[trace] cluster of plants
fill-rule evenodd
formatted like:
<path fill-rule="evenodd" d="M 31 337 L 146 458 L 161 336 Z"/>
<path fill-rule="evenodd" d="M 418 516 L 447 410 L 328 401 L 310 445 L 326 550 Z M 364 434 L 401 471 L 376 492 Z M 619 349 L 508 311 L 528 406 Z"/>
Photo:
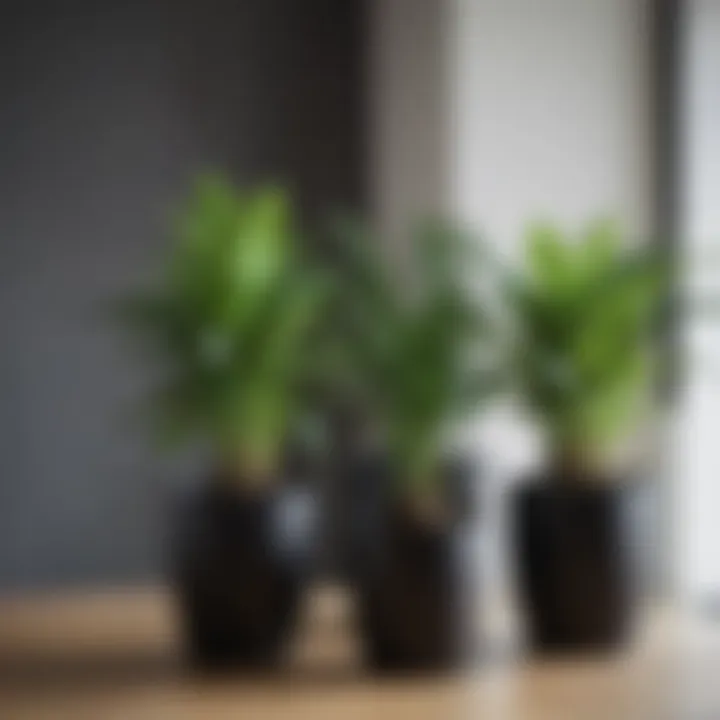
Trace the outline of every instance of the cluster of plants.
<path fill-rule="evenodd" d="M 606 447 L 646 405 L 653 381 L 656 352 L 655 322 L 663 292 L 663 272 L 658 258 L 647 248 L 631 249 L 614 225 L 598 222 L 574 237 L 551 225 L 535 225 L 527 231 L 526 258 L 520 269 L 492 265 L 498 290 L 492 304 L 479 291 L 476 278 L 488 270 L 488 254 L 481 241 L 442 221 L 427 222 L 412 232 L 392 262 L 385 251 L 398 240 L 379 237 L 351 222 L 336 231 L 334 247 L 319 260 L 302 241 L 287 193 L 275 187 L 243 192 L 226 179 L 214 177 L 200 180 L 179 223 L 166 271 L 154 287 L 134 294 L 124 305 L 126 319 L 163 372 L 150 406 L 164 434 L 177 440 L 201 439 L 213 447 L 225 476 L 260 483 L 276 475 L 289 438 L 304 421 L 312 396 L 338 395 L 355 408 L 367 432 L 384 448 L 399 486 L 419 493 L 436 486 L 446 448 L 456 422 L 494 391 L 515 392 L 544 430 L 553 467 L 569 478 L 593 474 Z"/>

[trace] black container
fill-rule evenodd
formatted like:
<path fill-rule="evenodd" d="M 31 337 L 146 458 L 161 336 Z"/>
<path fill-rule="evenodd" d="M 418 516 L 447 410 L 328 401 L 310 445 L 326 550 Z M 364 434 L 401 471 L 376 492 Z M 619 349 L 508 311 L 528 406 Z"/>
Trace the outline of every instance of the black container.
<path fill-rule="evenodd" d="M 542 652 L 606 651 L 622 646 L 628 637 L 631 628 L 634 603 L 630 580 L 631 557 L 628 528 L 626 522 L 630 493 L 624 486 L 599 484 L 573 485 L 547 482 L 522 486 L 515 498 L 515 541 L 520 597 L 524 610 L 527 636 L 532 649 Z"/>
<path fill-rule="evenodd" d="M 303 575 L 308 571 L 313 555 L 311 508 L 308 504 L 310 495 L 293 488 L 276 488 L 254 492 L 218 485 L 210 485 L 187 501 L 179 524 L 175 547 L 177 593 L 186 650 L 191 663 L 197 667 L 209 669 L 268 666 L 279 662 L 291 636 L 297 610 Z"/>
<path fill-rule="evenodd" d="M 446 512 L 442 518 L 423 517 L 386 491 L 396 487 L 388 477 L 386 464 L 381 461 L 367 459 L 355 469 L 360 486 L 366 488 L 365 503 L 359 503 L 353 549 L 353 572 L 358 602 L 358 623 L 368 665 L 375 670 L 401 672 L 450 670 L 462 664 L 473 646 L 469 611 L 474 595 L 471 569 L 467 562 L 468 530 L 473 502 L 463 494 L 469 493 L 469 474 L 466 468 L 457 464 L 448 467 Z"/>

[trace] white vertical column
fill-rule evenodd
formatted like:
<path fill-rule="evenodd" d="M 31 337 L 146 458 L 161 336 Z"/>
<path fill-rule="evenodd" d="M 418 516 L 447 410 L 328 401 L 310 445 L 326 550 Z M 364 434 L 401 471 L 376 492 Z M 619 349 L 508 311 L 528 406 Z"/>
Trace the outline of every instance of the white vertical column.
<path fill-rule="evenodd" d="M 689 314 L 683 327 L 685 377 L 679 413 L 675 471 L 675 494 L 677 547 L 675 577 L 681 596 L 693 602 L 720 598 L 720 318 Z M 689 270 L 686 281 L 691 296 L 720 295 L 720 4 L 714 0 L 692 0 L 687 2 L 682 83 L 681 112 L 683 120 L 681 149 L 684 155 L 681 161 L 683 194 L 680 217 L 683 257 Z"/>

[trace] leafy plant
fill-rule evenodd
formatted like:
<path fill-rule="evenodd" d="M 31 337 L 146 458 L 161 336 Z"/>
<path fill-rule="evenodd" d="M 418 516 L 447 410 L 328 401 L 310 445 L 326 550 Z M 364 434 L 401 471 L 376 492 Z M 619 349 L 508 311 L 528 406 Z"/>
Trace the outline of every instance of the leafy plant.
<path fill-rule="evenodd" d="M 311 362 L 311 338 L 328 295 L 325 281 L 301 258 L 288 198 L 282 190 L 270 187 L 247 193 L 240 192 L 228 181 L 220 177 L 202 177 L 182 214 L 166 270 L 153 288 L 136 292 L 123 303 L 123 314 L 137 340 L 149 351 L 162 379 L 150 400 L 150 408 L 165 438 L 182 443 L 197 439 L 209 442 L 219 458 L 225 474 L 256 481 L 265 480 L 275 472 L 289 431 L 302 409 L 303 384 Z"/>
<path fill-rule="evenodd" d="M 570 237 L 552 225 L 535 225 L 528 230 L 524 273 L 511 278 L 507 285 L 507 298 L 516 328 L 512 366 L 519 393 L 546 433 L 554 467 L 561 477 L 577 478 L 592 473 L 610 443 L 636 420 L 649 397 L 654 373 L 653 333 L 663 294 L 664 270 L 657 254 L 647 249 L 628 250 L 615 226 L 607 222 L 596 222 L 578 238 Z"/>
<path fill-rule="evenodd" d="M 400 489 L 413 492 L 433 491 L 441 479 L 441 464 L 450 430 L 462 414 L 473 409 L 492 387 L 491 372 L 483 366 L 482 348 L 491 326 L 466 280 L 477 257 L 472 243 L 462 233 L 441 222 L 427 222 L 413 233 L 401 274 L 385 255 L 380 240 L 357 225 L 344 225 L 341 261 L 343 283 L 338 305 L 345 360 L 339 364 L 344 370 L 344 387 L 358 405 L 387 452 Z"/>

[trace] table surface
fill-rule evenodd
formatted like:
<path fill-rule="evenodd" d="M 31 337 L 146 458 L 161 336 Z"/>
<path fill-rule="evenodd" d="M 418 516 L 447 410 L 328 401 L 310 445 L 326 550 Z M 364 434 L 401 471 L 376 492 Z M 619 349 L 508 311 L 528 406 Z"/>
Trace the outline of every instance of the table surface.
<path fill-rule="evenodd" d="M 502 621 L 487 628 L 488 640 L 476 668 L 457 677 L 375 679 L 366 673 L 359 662 L 359 648 L 352 627 L 352 602 L 337 588 L 321 587 L 306 594 L 302 619 L 288 668 L 271 676 L 206 678 L 194 676 L 181 662 L 171 593 L 158 588 L 77 593 L 35 598 L 17 597 L 0 600 L 0 718 L 103 720 L 187 719 L 310 720 L 485 718 L 499 720 L 720 720 L 720 621 L 700 620 L 660 606 L 646 611 L 633 646 L 618 656 L 588 660 L 543 660 L 527 658 L 499 630 Z"/>

